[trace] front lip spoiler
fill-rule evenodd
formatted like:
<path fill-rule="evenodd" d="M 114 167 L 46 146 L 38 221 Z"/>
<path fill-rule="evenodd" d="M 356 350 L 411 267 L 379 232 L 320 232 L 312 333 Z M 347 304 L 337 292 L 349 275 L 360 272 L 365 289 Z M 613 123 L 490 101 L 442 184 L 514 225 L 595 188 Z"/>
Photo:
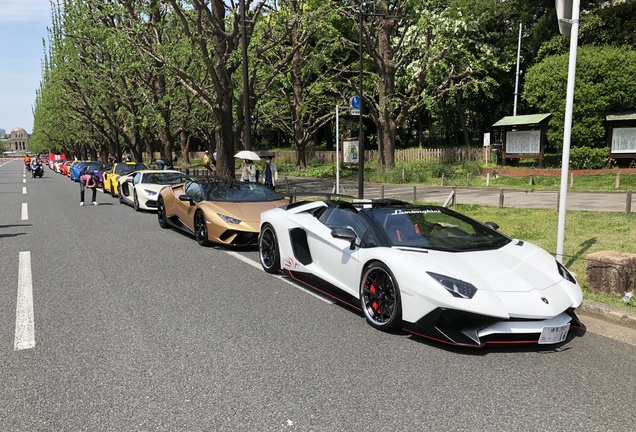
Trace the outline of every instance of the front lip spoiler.
<path fill-rule="evenodd" d="M 535 328 L 548 320 L 538 320 L 516 319 L 506 320 L 473 314 L 456 310 L 438 308 L 415 323 L 403 322 L 403 330 L 421 337 L 456 346 L 479 348 L 488 345 L 518 345 L 537 344 L 541 333 L 534 330 L 527 332 L 489 332 L 484 330 L 494 326 L 509 323 L 527 324 L 532 323 Z M 575 313 L 572 307 L 556 317 L 570 323 L 570 329 L 586 329 Z M 478 336 L 481 330 L 484 336 Z"/>

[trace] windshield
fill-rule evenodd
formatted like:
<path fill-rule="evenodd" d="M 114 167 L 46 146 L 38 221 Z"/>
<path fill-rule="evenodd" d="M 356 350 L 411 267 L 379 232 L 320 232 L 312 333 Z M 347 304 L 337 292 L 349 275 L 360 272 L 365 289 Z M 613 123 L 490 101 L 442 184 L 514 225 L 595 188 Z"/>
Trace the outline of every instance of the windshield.
<path fill-rule="evenodd" d="M 143 183 L 157 184 L 164 185 L 169 185 L 183 183 L 185 180 L 185 176 L 180 173 L 151 173 L 144 175 L 142 182 Z"/>
<path fill-rule="evenodd" d="M 278 200 L 284 198 L 284 196 L 273 191 L 265 186 L 256 183 L 236 182 L 231 181 L 229 182 L 211 182 L 207 183 L 203 182 L 201 184 L 203 191 L 204 199 L 210 201 L 248 202 L 258 202 Z"/>
<path fill-rule="evenodd" d="M 115 169 L 115 173 L 117 174 L 121 174 L 130 172 L 138 170 L 143 170 L 148 168 L 144 164 L 140 163 L 120 163 L 116 165 Z"/>
<path fill-rule="evenodd" d="M 378 208 L 369 210 L 373 217 L 388 235 L 392 245 L 397 246 L 419 247 L 449 251 L 471 251 L 493 249 L 499 248 L 511 241 L 508 237 L 467 217 L 446 208 L 420 206 L 422 207 L 386 208 Z"/>

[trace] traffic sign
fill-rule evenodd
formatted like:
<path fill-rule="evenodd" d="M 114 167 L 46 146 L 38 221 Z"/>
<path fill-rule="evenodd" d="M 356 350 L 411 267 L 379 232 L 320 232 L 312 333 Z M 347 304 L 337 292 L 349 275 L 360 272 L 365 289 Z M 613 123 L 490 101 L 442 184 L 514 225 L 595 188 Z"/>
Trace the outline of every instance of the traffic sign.
<path fill-rule="evenodd" d="M 349 103 L 350 101 L 350 107 L 352 108 L 352 112 L 354 110 L 359 110 L 361 105 L 361 103 L 360 96 L 356 96 L 358 95 L 351 97 Z"/>

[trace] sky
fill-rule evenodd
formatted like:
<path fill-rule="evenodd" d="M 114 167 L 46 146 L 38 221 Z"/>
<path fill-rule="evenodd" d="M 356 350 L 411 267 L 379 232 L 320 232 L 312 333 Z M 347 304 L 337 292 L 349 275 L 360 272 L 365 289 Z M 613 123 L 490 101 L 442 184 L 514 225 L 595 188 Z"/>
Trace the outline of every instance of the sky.
<path fill-rule="evenodd" d="M 33 128 L 33 116 L 32 112 L 37 90 L 40 84 L 42 73 L 41 67 L 44 56 L 43 39 L 47 40 L 47 27 L 51 27 L 51 8 L 49 0 L 0 0 L 0 127 L 8 134 L 13 128 L 20 127 L 31 133 Z"/>

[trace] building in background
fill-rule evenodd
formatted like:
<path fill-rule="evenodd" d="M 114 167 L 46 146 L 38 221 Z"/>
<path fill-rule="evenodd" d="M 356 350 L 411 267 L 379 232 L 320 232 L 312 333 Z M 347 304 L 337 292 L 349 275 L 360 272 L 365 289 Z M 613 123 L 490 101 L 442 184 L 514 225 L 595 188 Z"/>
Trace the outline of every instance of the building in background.
<path fill-rule="evenodd" d="M 25 153 L 28 148 L 28 143 L 29 137 L 27 132 L 22 128 L 15 128 L 11 130 L 10 137 L 9 135 L 8 139 L 2 141 L 4 149 L 2 150 L 5 152 L 10 152 Z"/>

